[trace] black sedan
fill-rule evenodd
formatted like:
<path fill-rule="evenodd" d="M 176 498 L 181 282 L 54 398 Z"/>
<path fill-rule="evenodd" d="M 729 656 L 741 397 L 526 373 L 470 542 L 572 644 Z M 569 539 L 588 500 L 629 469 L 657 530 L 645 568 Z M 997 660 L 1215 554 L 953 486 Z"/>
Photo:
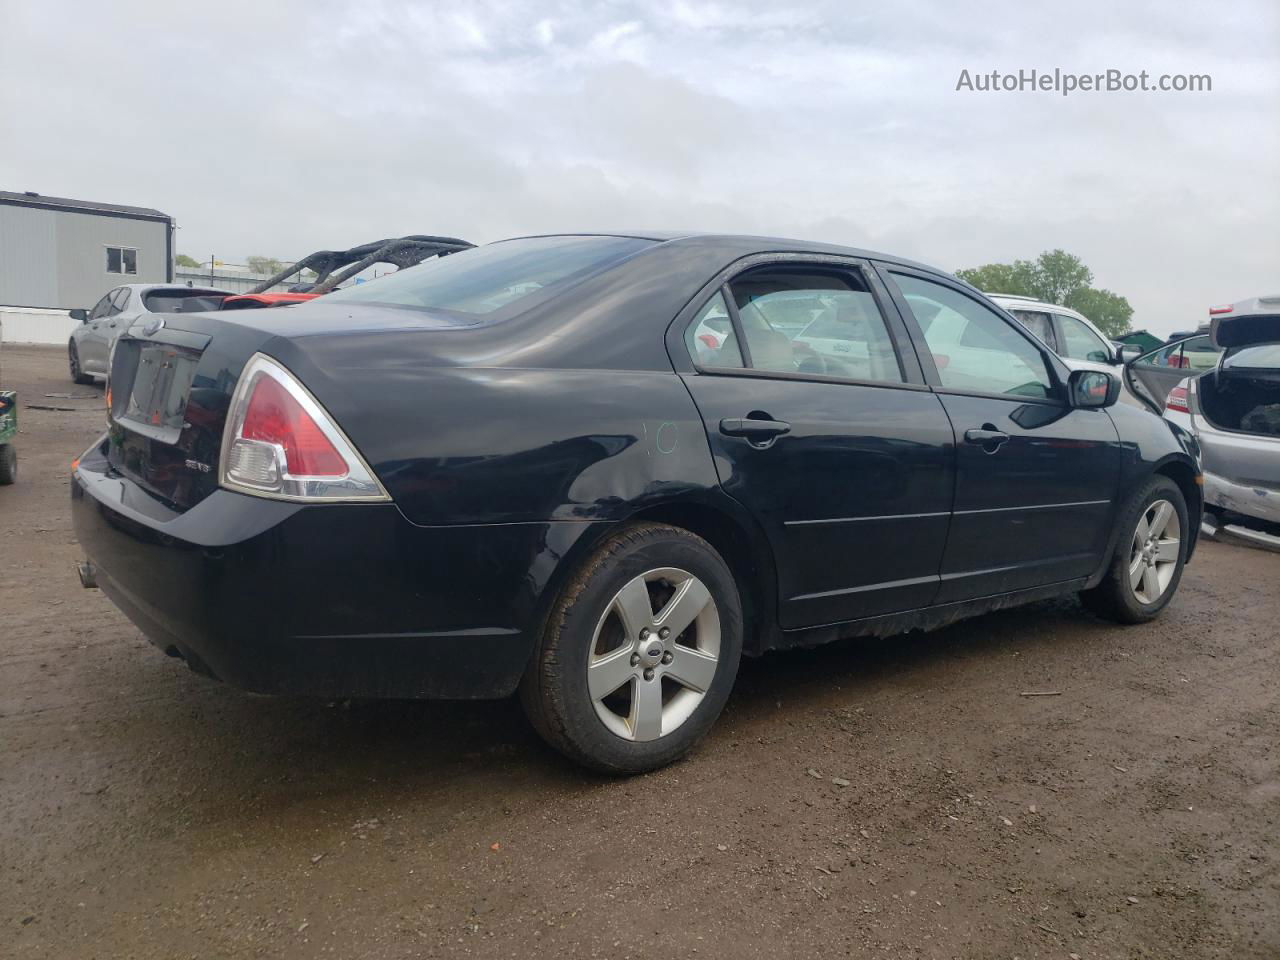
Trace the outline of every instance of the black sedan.
<path fill-rule="evenodd" d="M 896 634 L 1027 601 L 1077 591 L 1089 609 L 1123 623 L 1152 619 L 1170 602 L 1194 545 L 1203 505 L 1195 440 L 1153 414 L 1115 404 L 1119 383 L 1104 371 L 1071 371 L 1017 322 L 965 283 L 917 263 L 837 246 L 752 237 L 639 234 L 523 237 L 452 254 L 284 311 L 168 315 L 128 330 L 112 355 L 109 430 L 75 465 L 72 500 L 86 583 L 100 586 L 155 644 L 201 673 L 253 691 L 345 697 L 496 698 L 519 691 L 534 726 L 566 755 L 607 772 L 645 771 L 676 759 L 709 729 L 729 697 L 741 656 L 850 636 Z"/>

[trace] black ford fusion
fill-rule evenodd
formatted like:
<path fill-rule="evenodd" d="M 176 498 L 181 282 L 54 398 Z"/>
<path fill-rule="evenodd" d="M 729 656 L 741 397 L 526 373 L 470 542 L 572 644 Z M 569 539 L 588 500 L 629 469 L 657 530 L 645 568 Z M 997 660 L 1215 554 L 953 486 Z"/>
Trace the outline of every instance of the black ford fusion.
<path fill-rule="evenodd" d="M 588 766 L 621 773 L 651 769 L 679 757 L 709 729 L 729 697 L 741 656 L 854 635 L 891 635 L 1030 600 L 1078 591 L 1090 610 L 1129 624 L 1155 617 L 1174 595 L 1202 515 L 1195 441 L 1165 421 L 1116 401 L 1119 382 L 1104 371 L 1070 371 L 1039 341 L 968 285 L 919 264 L 842 247 L 754 237 L 648 235 L 540 235 L 459 252 L 285 311 L 170 315 L 128 330 L 111 360 L 109 431 L 77 462 L 72 488 L 75 528 L 88 558 L 81 569 L 160 647 L 201 673 L 253 691 L 347 697 L 497 698 L 519 691 L 533 724 L 555 747 Z"/>

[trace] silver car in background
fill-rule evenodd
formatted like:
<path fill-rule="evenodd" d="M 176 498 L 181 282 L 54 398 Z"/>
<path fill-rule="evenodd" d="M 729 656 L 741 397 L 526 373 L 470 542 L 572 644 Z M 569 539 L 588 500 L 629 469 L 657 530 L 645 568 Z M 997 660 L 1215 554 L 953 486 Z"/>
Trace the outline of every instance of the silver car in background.
<path fill-rule="evenodd" d="M 1195 434 L 1201 449 L 1207 512 L 1231 534 L 1280 550 L 1280 295 L 1249 299 L 1213 310 L 1209 346 L 1185 341 L 1177 345 L 1185 365 L 1168 367 L 1167 377 L 1178 372 L 1183 375 L 1164 397 L 1157 397 L 1161 383 L 1138 360 L 1126 369 L 1126 379 L 1163 407 L 1164 416 Z M 1192 372 L 1211 352 L 1218 351 L 1213 365 L 1197 376 Z"/>
<path fill-rule="evenodd" d="M 117 337 L 130 327 L 138 318 L 149 313 L 191 312 L 218 309 L 223 299 L 232 295 L 229 291 L 164 284 L 127 284 L 110 290 L 92 309 L 72 309 L 69 314 L 81 324 L 73 330 L 68 343 L 68 362 L 71 379 L 78 384 L 87 384 L 98 378 L 106 378 L 111 347 Z"/>

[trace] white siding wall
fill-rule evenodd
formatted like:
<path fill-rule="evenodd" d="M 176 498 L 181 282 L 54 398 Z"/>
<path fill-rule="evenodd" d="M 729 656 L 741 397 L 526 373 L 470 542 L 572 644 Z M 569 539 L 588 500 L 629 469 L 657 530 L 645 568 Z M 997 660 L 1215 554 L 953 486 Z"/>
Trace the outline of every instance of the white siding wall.
<path fill-rule="evenodd" d="M 4 307 L 0 305 L 0 338 L 5 342 L 65 345 L 77 324 L 66 311 L 48 309 Z"/>

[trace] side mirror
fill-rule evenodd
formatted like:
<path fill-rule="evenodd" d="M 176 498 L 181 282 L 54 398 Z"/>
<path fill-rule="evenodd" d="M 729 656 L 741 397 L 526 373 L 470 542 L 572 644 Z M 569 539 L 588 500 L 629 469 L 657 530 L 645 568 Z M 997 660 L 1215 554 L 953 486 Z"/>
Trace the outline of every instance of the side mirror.
<path fill-rule="evenodd" d="M 1115 375 L 1097 370 L 1076 370 L 1071 373 L 1068 381 L 1071 406 L 1075 408 L 1104 408 L 1117 403 L 1120 391 L 1120 381 Z"/>
<path fill-rule="evenodd" d="M 88 310 L 81 308 L 74 308 L 69 311 L 70 318 L 81 323 L 87 322 L 88 318 Z"/>
<path fill-rule="evenodd" d="M 1116 362 L 1122 364 L 1126 364 L 1136 359 L 1143 354 L 1141 347 L 1135 344 L 1118 344 L 1116 350 Z"/>

